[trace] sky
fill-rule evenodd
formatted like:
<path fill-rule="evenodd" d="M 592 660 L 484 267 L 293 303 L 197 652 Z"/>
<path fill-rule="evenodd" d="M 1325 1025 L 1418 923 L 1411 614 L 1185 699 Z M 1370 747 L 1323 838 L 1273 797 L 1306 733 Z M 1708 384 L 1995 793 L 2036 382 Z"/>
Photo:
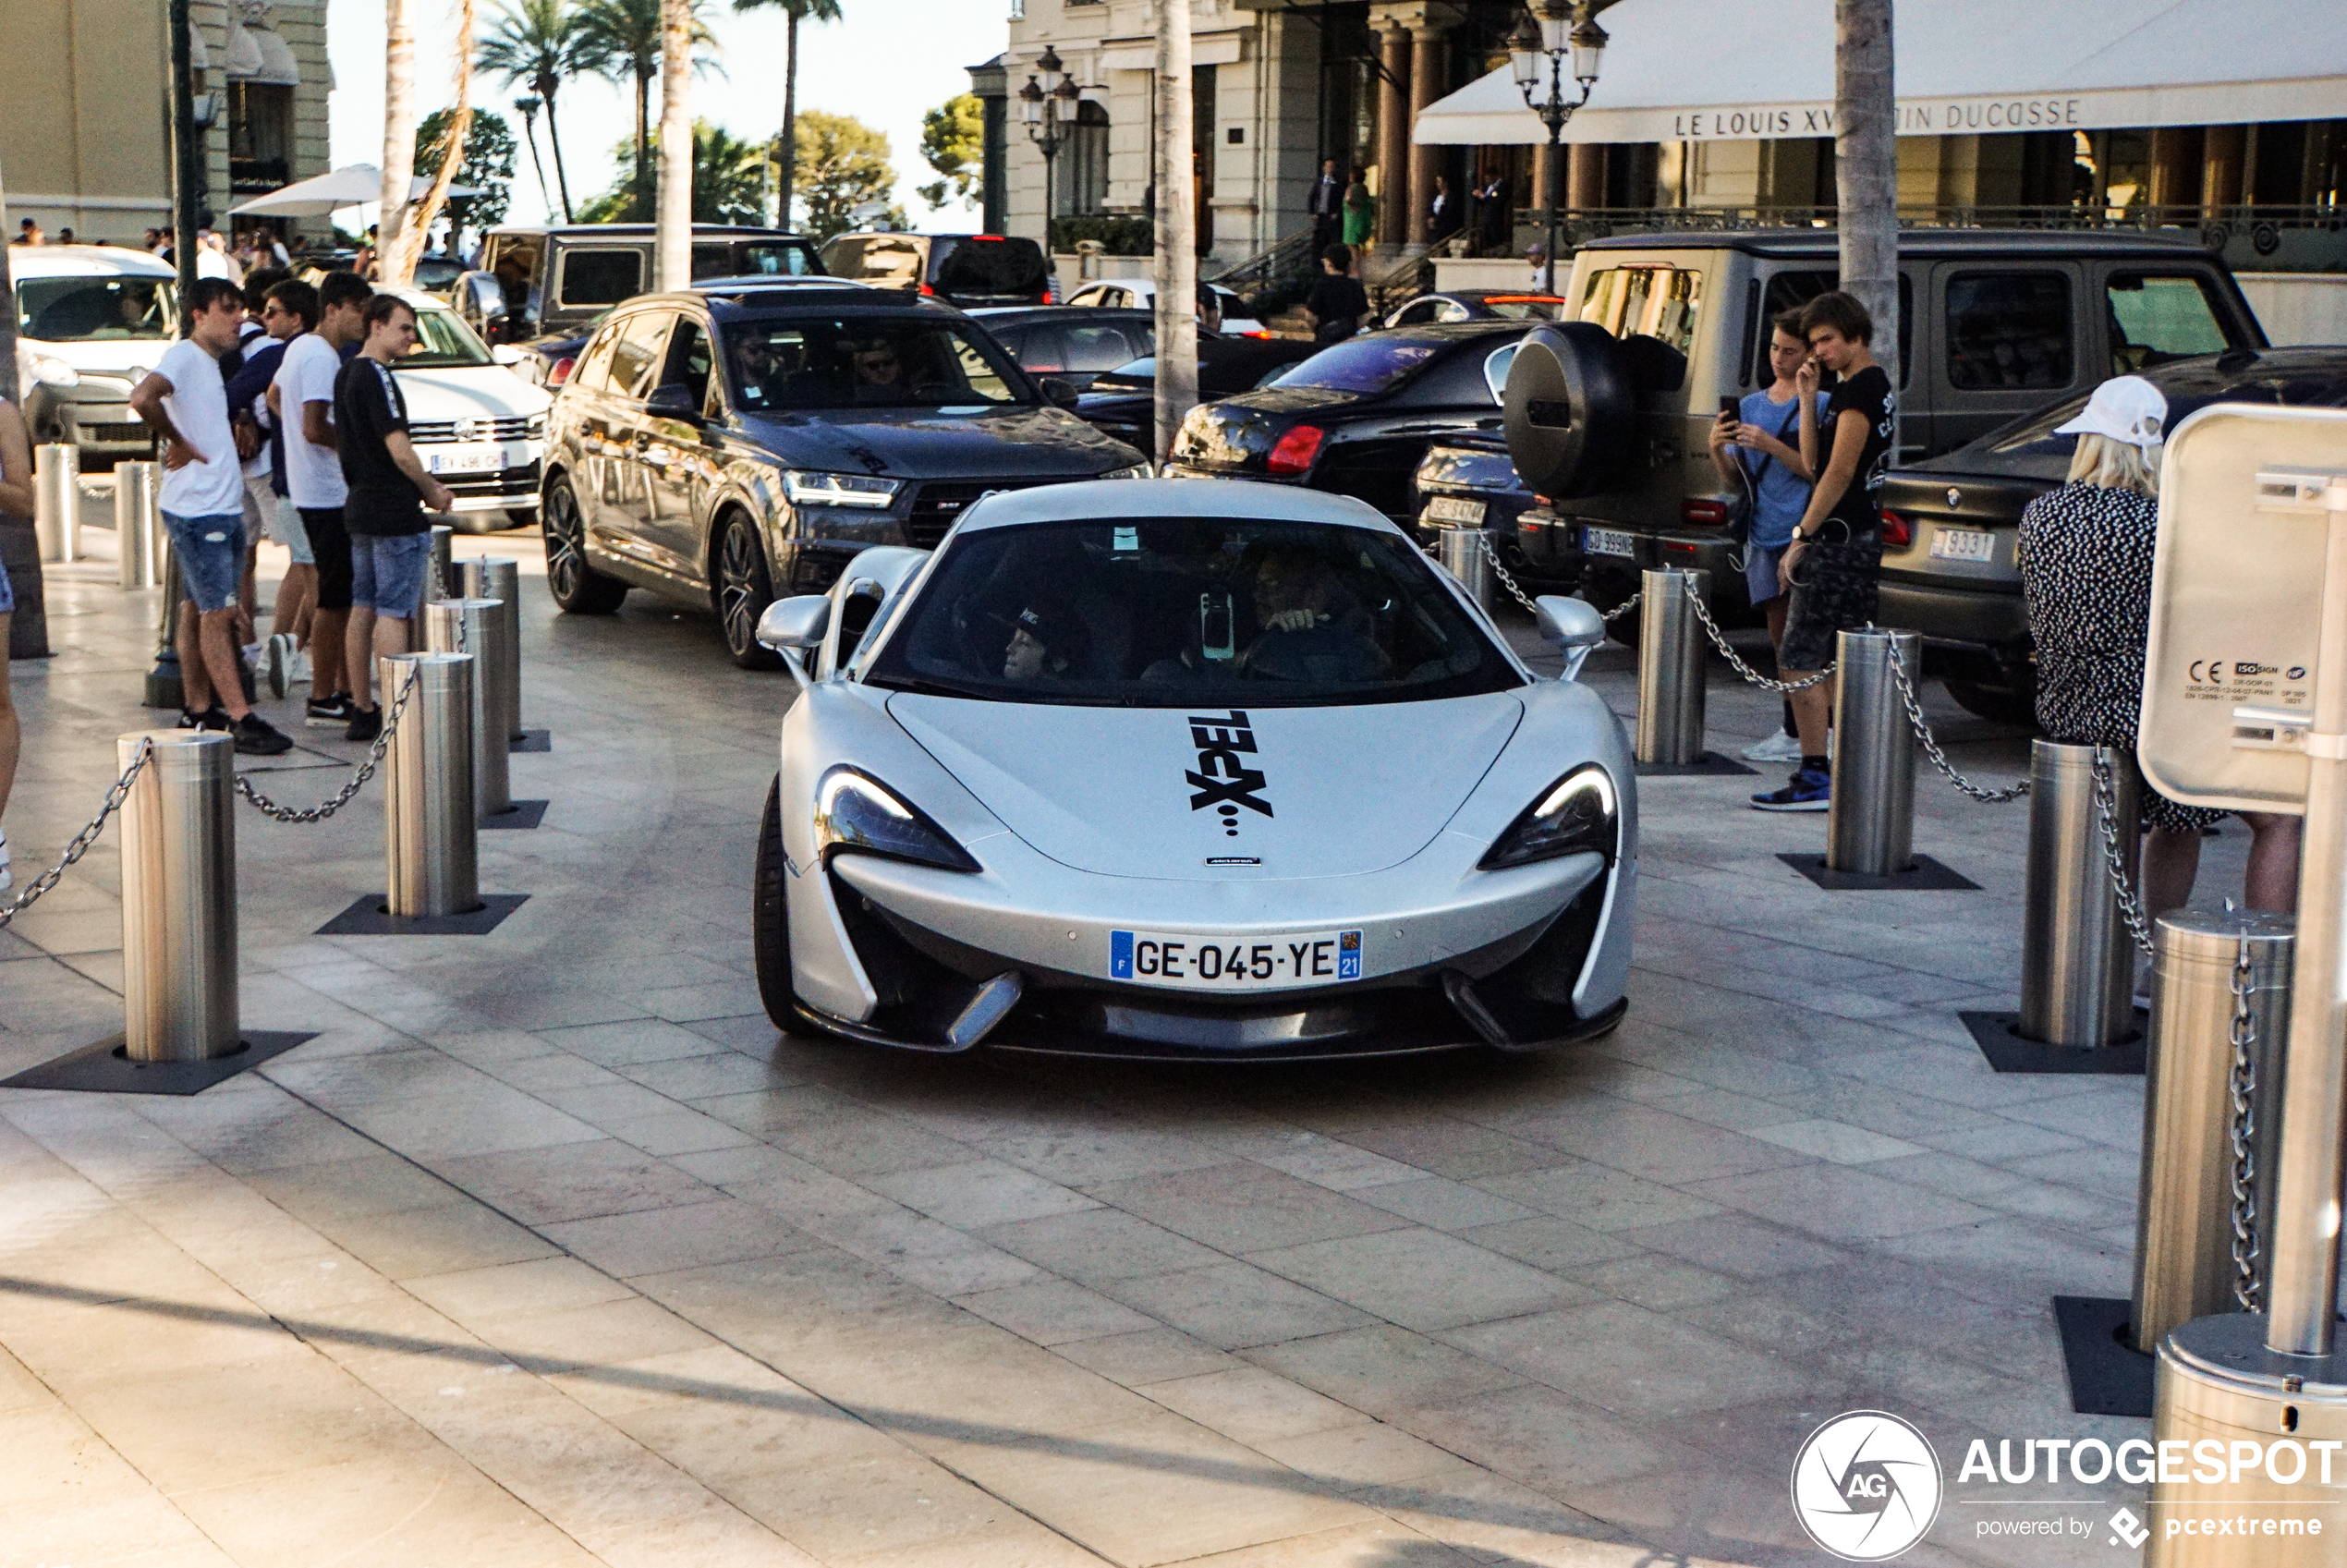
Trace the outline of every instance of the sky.
<path fill-rule="evenodd" d="M 936 178 L 918 152 L 922 114 L 970 87 L 965 67 L 987 61 L 1007 45 L 1007 0 L 842 0 L 842 21 L 801 28 L 798 106 L 853 115 L 886 134 L 898 176 L 897 199 L 918 225 L 930 215 L 913 189 Z M 780 131 L 785 27 L 779 9 L 733 12 L 729 0 L 716 0 L 708 12 L 723 73 L 706 72 L 693 83 L 693 112 L 747 140 Z M 326 0 L 330 52 L 337 85 L 329 101 L 332 165 L 381 163 L 385 35 L 382 0 Z M 583 79 L 565 83 L 560 96 L 561 128 L 574 207 L 608 188 L 616 176 L 612 149 L 633 135 L 632 89 Z M 440 0 L 409 0 L 417 39 L 418 117 L 450 103 L 456 9 Z M 541 200 L 528 150 L 519 150 L 507 222 L 560 221 Z M 477 76 L 473 94 L 476 105 L 504 114 L 519 142 L 523 126 L 510 105 L 526 89 Z M 554 186 L 542 114 L 538 127 L 549 192 Z M 485 30 L 496 0 L 479 0 L 480 25 Z M 661 113 L 655 81 L 651 115 Z"/>

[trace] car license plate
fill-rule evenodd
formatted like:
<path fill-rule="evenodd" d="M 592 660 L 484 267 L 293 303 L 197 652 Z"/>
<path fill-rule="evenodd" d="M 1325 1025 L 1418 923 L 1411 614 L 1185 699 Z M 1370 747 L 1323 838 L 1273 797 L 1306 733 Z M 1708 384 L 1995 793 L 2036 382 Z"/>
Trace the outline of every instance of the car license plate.
<path fill-rule="evenodd" d="M 1115 930 L 1110 933 L 1108 977 L 1113 979 L 1188 989 L 1226 991 L 1341 982 L 1361 978 L 1363 931 L 1354 930 L 1282 935 L 1265 940 L 1214 937 L 1210 934 Z"/>
<path fill-rule="evenodd" d="M 1935 528 L 1928 555 L 1934 559 L 1962 562 L 1987 563 L 1993 560 L 1996 535 L 1989 531 L 1944 528 Z"/>
<path fill-rule="evenodd" d="M 1586 553 L 1612 555 L 1636 559 L 1636 552 L 1635 538 L 1630 534 L 1614 530 L 1586 527 L 1582 530 L 1583 550 Z"/>
<path fill-rule="evenodd" d="M 505 455 L 501 446 L 478 449 L 434 452 L 428 455 L 428 471 L 436 474 L 463 474 L 497 471 L 505 466 Z"/>
<path fill-rule="evenodd" d="M 1487 504 L 1481 501 L 1439 496 L 1429 499 L 1424 512 L 1425 520 L 1480 526 L 1486 515 Z"/>

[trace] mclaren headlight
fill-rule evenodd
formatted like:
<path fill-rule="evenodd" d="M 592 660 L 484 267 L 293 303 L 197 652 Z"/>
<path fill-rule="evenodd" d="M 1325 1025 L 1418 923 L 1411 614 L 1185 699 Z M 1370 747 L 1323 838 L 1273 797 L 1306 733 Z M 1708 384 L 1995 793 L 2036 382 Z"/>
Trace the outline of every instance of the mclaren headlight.
<path fill-rule="evenodd" d="M 1579 853 L 1597 853 L 1612 865 L 1619 846 L 1618 797 L 1613 781 L 1601 766 L 1590 762 L 1563 776 L 1519 816 L 1478 864 L 1481 869 L 1502 869 Z"/>
<path fill-rule="evenodd" d="M 979 871 L 980 865 L 924 813 L 868 775 L 844 764 L 832 767 L 820 781 L 815 796 L 815 827 L 819 854 L 826 867 L 837 853 L 864 853 L 963 872 Z"/>
<path fill-rule="evenodd" d="M 899 488 L 899 481 L 863 475 L 787 469 L 783 475 L 784 492 L 794 506 L 819 505 L 882 510 L 891 505 Z"/>

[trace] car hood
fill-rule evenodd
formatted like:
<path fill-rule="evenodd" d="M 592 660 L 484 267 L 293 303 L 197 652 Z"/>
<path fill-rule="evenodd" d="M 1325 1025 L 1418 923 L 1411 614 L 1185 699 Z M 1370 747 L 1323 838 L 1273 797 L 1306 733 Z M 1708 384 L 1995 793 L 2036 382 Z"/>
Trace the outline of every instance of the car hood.
<path fill-rule="evenodd" d="M 427 420 L 465 415 L 527 416 L 546 412 L 553 400 L 549 393 L 501 365 L 395 371 L 412 419 Z"/>
<path fill-rule="evenodd" d="M 1173 456 L 1180 460 L 1208 467 L 1261 467 L 1281 437 L 1305 413 L 1325 416 L 1339 413 L 1362 401 L 1361 395 L 1324 388 L 1262 388 L 1196 407 L 1186 418 L 1174 443 Z"/>
<path fill-rule="evenodd" d="M 742 420 L 748 437 L 789 465 L 912 480 L 973 477 L 1014 479 L 1089 475 L 1142 462 L 1142 456 L 1060 408 L 1032 406 L 973 411 L 926 409 L 835 409 L 745 414 Z"/>
<path fill-rule="evenodd" d="M 27 391 L 31 387 L 30 362 L 35 356 L 59 359 L 82 374 L 116 376 L 136 381 L 155 365 L 171 345 L 170 339 L 94 339 L 55 342 L 18 337 L 19 375 Z"/>
<path fill-rule="evenodd" d="M 1926 481 L 1941 480 L 1949 477 L 1970 476 L 2062 483 L 2071 459 L 2069 452 L 2050 453 L 2026 450 L 1998 451 L 1984 444 L 1964 446 L 1940 456 L 1914 463 L 1893 471 L 1891 477 L 1911 476 Z"/>
<path fill-rule="evenodd" d="M 899 693 L 887 699 L 891 717 L 1022 840 L 1042 854 L 1077 869 L 1106 875 L 1179 880 L 1229 880 L 1232 869 L 1208 865 L 1217 857 L 1275 878 L 1365 874 L 1407 860 L 1438 835 L 1498 759 L 1524 716 L 1521 699 L 1505 692 L 1434 701 L 1319 708 L 1204 709 L 1201 723 L 1183 708 L 1113 709 L 967 700 Z M 1235 731 L 1255 747 L 1217 760 L 1200 753 Z"/>

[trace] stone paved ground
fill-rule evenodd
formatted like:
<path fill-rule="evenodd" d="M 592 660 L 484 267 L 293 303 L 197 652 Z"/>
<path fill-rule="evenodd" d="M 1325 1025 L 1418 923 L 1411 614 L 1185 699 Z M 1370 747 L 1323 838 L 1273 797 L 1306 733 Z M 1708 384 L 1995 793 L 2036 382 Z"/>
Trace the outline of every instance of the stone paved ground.
<path fill-rule="evenodd" d="M 553 800 L 541 830 L 482 835 L 483 887 L 531 898 L 489 938 L 317 938 L 311 930 L 382 878 L 380 789 L 318 828 L 238 817 L 245 1022 L 319 1038 L 196 1099 L 0 1092 L 0 1564 L 885 1564 L 892 1568 L 1210 1562 L 1229 1568 L 1822 1562 L 1790 1517 L 1785 1477 L 1801 1437 L 1838 1411 L 1876 1406 L 1915 1420 L 1948 1464 L 1952 1498 L 1915 1563 L 2105 1562 L 2101 1519 L 2142 1489 L 1952 1487 L 1970 1439 L 2145 1435 L 2148 1422 L 2072 1416 L 2048 1297 L 2128 1292 L 2141 1079 L 1989 1074 L 1954 1015 L 2013 1000 L 2025 808 L 1977 807 L 1925 782 L 1916 844 L 1984 884 L 1970 893 L 1822 893 L 1774 858 L 1821 845 L 1823 820 L 1745 811 L 1743 778 L 1648 781 L 1632 1012 L 1611 1040 L 1553 1057 L 1219 1071 L 904 1056 L 777 1036 L 757 1008 L 747 933 L 750 846 L 788 680 L 728 667 L 709 619 L 634 602 L 609 621 L 556 616 L 529 536 L 459 548 L 524 556 L 528 715 L 553 749 L 515 758 L 515 794 Z M 16 670 L 29 747 L 8 826 L 21 879 L 54 854 L 102 795 L 116 734 L 135 727 L 154 596 L 118 593 L 103 564 L 52 578 L 54 661 Z M 29 1066 L 119 1028 L 118 859 L 111 833 L 55 895 L 0 937 L 0 1074 Z M 1990 1546 L 1980 1522 L 2065 1513 L 2011 1501 L 2053 1496 L 2097 1523 L 2091 1540 Z M 2025 743 L 1933 703 L 1964 765 L 2009 779 Z M 1772 705 L 1714 670 L 1712 736 L 1729 749 L 1764 732 Z M 278 793 L 322 796 L 357 749 L 308 731 Z M 1626 713 L 1636 699 L 1629 656 L 1609 650 L 1589 676 Z M 2205 889 L 2238 886 L 2239 833 L 2214 844 Z"/>

